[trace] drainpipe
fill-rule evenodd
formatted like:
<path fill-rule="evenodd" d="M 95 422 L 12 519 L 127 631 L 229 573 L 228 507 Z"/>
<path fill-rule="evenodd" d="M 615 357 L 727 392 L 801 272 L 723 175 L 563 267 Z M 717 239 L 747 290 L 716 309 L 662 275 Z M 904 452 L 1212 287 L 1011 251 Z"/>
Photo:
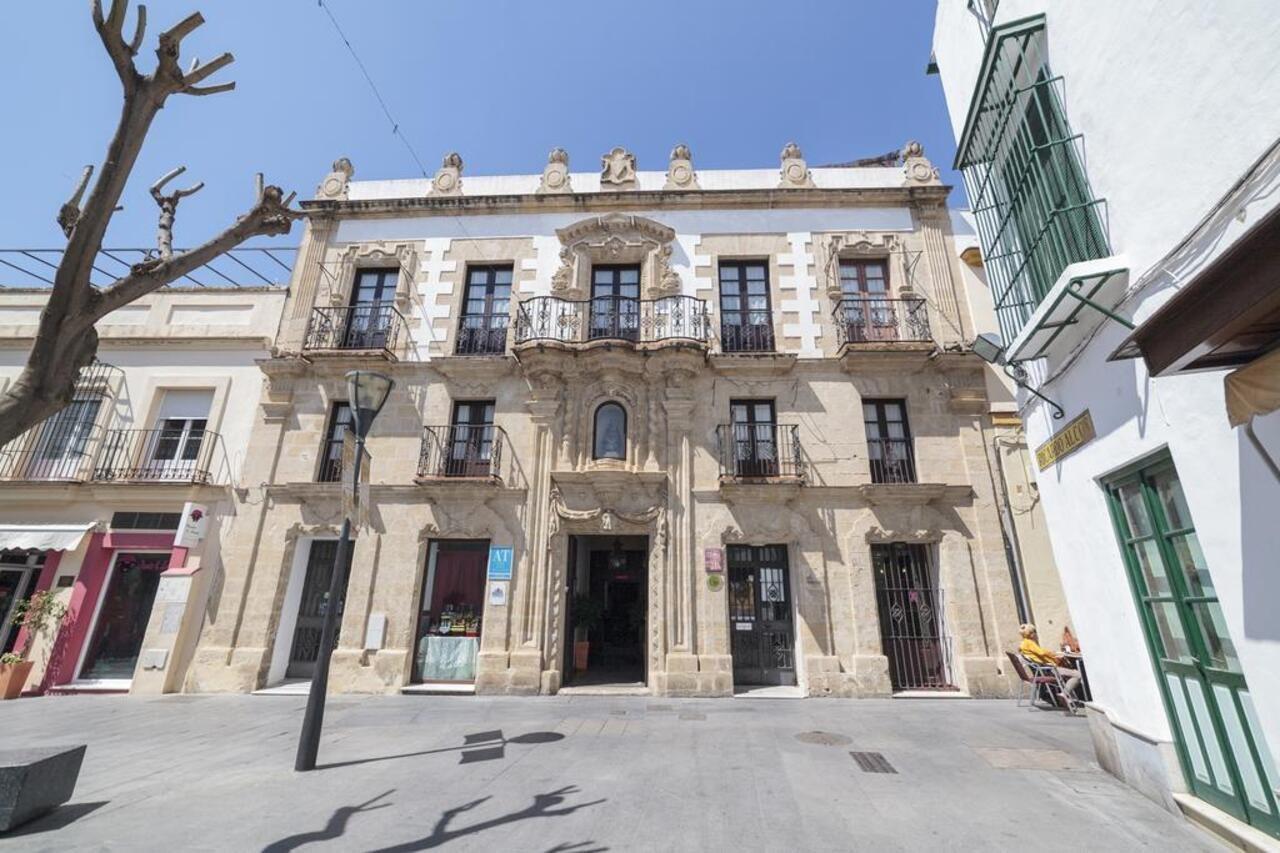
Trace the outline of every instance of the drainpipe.
<path fill-rule="evenodd" d="M 999 484 L 1001 526 L 1003 543 L 1011 569 L 1011 580 L 1014 588 L 1019 618 L 1022 623 L 1034 622 L 1033 615 L 1026 591 L 1026 582 L 1024 568 L 1021 560 L 1020 547 L 1009 498 L 1002 453 L 1000 448 L 1004 446 L 999 435 L 994 435 L 991 443 L 994 456 L 996 460 Z"/>

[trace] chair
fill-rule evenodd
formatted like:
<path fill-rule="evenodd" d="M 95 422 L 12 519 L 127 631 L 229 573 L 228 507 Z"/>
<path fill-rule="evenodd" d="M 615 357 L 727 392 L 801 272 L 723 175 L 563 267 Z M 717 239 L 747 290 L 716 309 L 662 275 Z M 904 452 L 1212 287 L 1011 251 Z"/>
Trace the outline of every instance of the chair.
<path fill-rule="evenodd" d="M 1055 668 L 1045 665 L 1039 665 L 1012 652 L 1005 652 L 1022 684 L 1016 706 L 1021 707 L 1024 699 L 1030 698 L 1031 705 L 1035 706 L 1042 687 L 1048 686 L 1051 698 L 1055 687 L 1060 694 L 1064 686 Z M 1050 704 L 1056 708 L 1056 702 L 1050 699 Z"/>

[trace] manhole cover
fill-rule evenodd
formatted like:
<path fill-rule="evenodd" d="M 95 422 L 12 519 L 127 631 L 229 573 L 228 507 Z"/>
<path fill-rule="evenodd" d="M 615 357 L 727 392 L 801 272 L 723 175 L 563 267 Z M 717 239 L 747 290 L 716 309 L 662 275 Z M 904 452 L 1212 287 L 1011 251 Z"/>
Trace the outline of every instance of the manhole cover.
<path fill-rule="evenodd" d="M 796 739 L 804 743 L 828 746 L 839 746 L 851 744 L 851 739 L 845 736 L 838 734 L 820 731 L 803 732 L 795 735 Z"/>
<path fill-rule="evenodd" d="M 896 769 L 892 767 L 881 752 L 859 752 L 855 751 L 850 753 L 863 772 L 872 773 L 882 773 L 897 774 Z"/>

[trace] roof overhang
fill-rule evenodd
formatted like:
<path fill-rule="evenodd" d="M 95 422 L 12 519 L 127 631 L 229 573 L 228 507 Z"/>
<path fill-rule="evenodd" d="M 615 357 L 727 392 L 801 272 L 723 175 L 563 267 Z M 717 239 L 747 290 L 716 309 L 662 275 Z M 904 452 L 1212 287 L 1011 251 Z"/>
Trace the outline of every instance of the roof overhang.
<path fill-rule="evenodd" d="M 78 548 L 84 536 L 94 527 L 94 522 L 80 524 L 0 524 L 0 550 L 44 550 L 73 551 Z"/>
<path fill-rule="evenodd" d="M 1280 345 L 1280 208 L 1276 207 L 1136 328 L 1112 354 L 1110 360 L 1143 357 L 1150 375 L 1158 376 L 1187 371 L 1219 369 L 1247 364 Z"/>
<path fill-rule="evenodd" d="M 1130 277 L 1127 261 L 1119 255 L 1068 265 L 1005 352 L 1006 362 L 1019 362 L 1054 356 L 1070 351 L 1102 322 L 1108 319 L 1128 323 L 1114 311 L 1127 292 Z"/>

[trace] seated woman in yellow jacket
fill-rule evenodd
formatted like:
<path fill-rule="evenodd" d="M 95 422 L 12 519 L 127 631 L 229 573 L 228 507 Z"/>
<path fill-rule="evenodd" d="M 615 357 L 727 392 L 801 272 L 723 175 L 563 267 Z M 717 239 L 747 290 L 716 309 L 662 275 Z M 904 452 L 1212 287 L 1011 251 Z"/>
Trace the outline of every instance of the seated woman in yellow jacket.
<path fill-rule="evenodd" d="M 1075 710 L 1079 703 L 1074 697 L 1074 693 L 1081 680 L 1080 672 L 1064 665 L 1067 661 L 1064 657 L 1039 645 L 1036 626 L 1028 623 L 1020 626 L 1021 642 L 1018 650 L 1023 657 L 1035 663 L 1054 667 L 1059 675 L 1064 681 L 1063 696 L 1070 709 Z"/>

